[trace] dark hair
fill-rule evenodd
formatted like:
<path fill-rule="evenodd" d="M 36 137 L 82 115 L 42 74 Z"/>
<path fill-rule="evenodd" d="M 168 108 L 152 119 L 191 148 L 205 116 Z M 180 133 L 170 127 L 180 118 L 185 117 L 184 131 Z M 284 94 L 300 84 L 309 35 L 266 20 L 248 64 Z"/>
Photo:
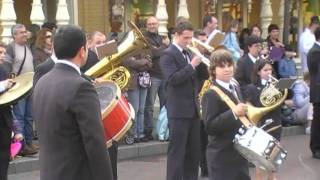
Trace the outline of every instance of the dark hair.
<path fill-rule="evenodd" d="M 227 33 L 231 32 L 231 28 L 236 28 L 234 27 L 239 26 L 240 22 L 238 20 L 234 19 L 230 22 L 230 23 L 227 30 Z"/>
<path fill-rule="evenodd" d="M 211 55 L 210 58 L 210 62 L 209 73 L 212 79 L 214 79 L 216 78 L 215 73 L 215 69 L 218 67 L 222 67 L 226 65 L 233 66 L 234 64 L 233 60 L 232 59 L 232 55 L 228 50 L 220 48 L 220 49 L 215 50 Z"/>
<path fill-rule="evenodd" d="M 239 44 L 241 49 L 245 49 L 245 40 L 250 34 L 250 30 L 247 28 L 243 28 L 241 31 L 239 38 Z"/>
<path fill-rule="evenodd" d="M 250 47 L 254 44 L 263 42 L 262 41 L 262 39 L 255 35 L 251 35 L 249 36 L 245 39 L 245 43 L 246 47 L 249 47 L 250 45 Z"/>
<path fill-rule="evenodd" d="M 270 60 L 266 59 L 259 59 L 261 60 L 257 60 L 254 65 L 253 71 L 251 79 L 251 83 L 256 84 L 259 82 L 260 78 L 258 74 L 259 71 L 265 67 L 265 65 L 269 64 L 272 68 L 273 67 Z M 273 72 L 274 72 L 273 68 L 272 71 Z"/>
<path fill-rule="evenodd" d="M 188 22 L 190 21 L 186 18 L 182 16 L 178 16 L 176 19 L 176 27 L 179 23 L 184 22 Z"/>
<path fill-rule="evenodd" d="M 314 33 L 315 35 L 316 40 L 320 40 L 320 26 L 318 27 L 317 27 Z"/>
<path fill-rule="evenodd" d="M 257 25 L 253 25 L 250 29 L 250 36 L 252 33 L 254 28 L 258 28 L 262 34 L 262 30 L 261 27 Z"/>
<path fill-rule="evenodd" d="M 202 23 L 202 27 L 205 28 L 206 27 L 208 22 L 211 23 L 212 21 L 212 16 L 211 15 L 207 15 L 203 17 Z"/>
<path fill-rule="evenodd" d="M 268 27 L 268 33 L 269 33 L 273 30 L 279 30 L 279 29 L 278 25 L 274 24 L 270 24 Z"/>
<path fill-rule="evenodd" d="M 52 31 L 57 28 L 57 27 L 56 23 L 50 22 L 46 22 L 40 27 L 43 28 L 47 28 L 52 30 Z"/>
<path fill-rule="evenodd" d="M 57 30 L 54 36 L 53 45 L 54 43 L 54 50 L 57 58 L 60 59 L 65 59 L 67 60 L 75 57 L 78 52 L 82 47 L 86 47 L 87 39 L 86 41 L 86 36 L 84 32 L 79 26 L 71 25 L 67 25 L 62 27 Z"/>
<path fill-rule="evenodd" d="M 176 31 L 174 32 L 179 34 L 179 35 L 183 33 L 183 31 L 188 30 L 193 31 L 193 27 L 190 22 L 186 21 L 185 21 L 178 23 L 176 26 L 174 31 Z"/>
<path fill-rule="evenodd" d="M 312 16 L 310 20 L 310 26 L 314 24 L 315 24 L 319 25 L 320 23 L 319 17 L 317 16 Z"/>
<path fill-rule="evenodd" d="M 196 39 L 197 38 L 200 36 L 207 36 L 207 34 L 203 31 L 201 29 L 196 29 L 198 30 L 195 30 L 193 35 Z"/>

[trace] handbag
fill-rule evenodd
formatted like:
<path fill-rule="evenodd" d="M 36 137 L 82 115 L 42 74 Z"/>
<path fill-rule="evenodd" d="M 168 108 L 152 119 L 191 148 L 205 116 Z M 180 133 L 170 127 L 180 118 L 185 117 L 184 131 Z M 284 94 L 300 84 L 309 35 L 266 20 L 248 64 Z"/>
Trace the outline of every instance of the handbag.
<path fill-rule="evenodd" d="M 139 72 L 138 77 L 138 83 L 141 87 L 146 88 L 152 87 L 151 86 L 151 78 L 149 73 L 145 71 L 143 72 Z"/>

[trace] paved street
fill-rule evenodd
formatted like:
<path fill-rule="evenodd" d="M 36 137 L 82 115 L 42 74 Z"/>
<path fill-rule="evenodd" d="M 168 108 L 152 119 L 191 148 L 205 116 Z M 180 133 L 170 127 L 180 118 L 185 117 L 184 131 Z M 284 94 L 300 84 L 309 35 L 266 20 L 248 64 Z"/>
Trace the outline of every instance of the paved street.
<path fill-rule="evenodd" d="M 312 158 L 308 147 L 309 137 L 304 135 L 294 136 L 284 137 L 282 141 L 283 146 L 288 150 L 288 155 L 287 159 L 284 164 L 280 169 L 278 173 L 278 180 L 320 180 L 320 160 L 316 160 Z M 166 156 L 157 156 L 155 157 L 150 157 L 146 158 L 123 161 L 119 162 L 118 165 L 119 180 L 165 180 L 166 164 Z M 31 172 L 18 174 L 13 174 L 9 176 L 9 180 L 39 180 L 39 171 L 35 171 Z M 208 180 L 203 178 L 198 179 L 201 180 Z M 251 174 L 253 174 L 253 169 L 251 169 Z"/>

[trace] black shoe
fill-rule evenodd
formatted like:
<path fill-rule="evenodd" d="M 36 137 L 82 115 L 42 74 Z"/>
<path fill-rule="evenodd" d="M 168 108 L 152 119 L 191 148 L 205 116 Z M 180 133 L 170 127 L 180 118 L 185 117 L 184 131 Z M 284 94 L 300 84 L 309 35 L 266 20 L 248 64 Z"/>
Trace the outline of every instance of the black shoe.
<path fill-rule="evenodd" d="M 318 159 L 320 159 L 320 151 L 315 151 L 313 154 L 313 158 Z"/>

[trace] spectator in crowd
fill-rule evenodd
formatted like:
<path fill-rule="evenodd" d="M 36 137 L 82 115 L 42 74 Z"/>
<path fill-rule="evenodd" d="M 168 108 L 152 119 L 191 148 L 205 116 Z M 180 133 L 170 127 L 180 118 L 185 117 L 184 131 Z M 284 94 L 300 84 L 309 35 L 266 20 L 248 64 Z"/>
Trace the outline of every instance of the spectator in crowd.
<path fill-rule="evenodd" d="M 167 113 L 169 124 L 170 139 L 168 148 L 167 173 L 167 180 L 197 179 L 200 159 L 200 120 L 200 109 L 198 97 L 199 90 L 199 82 L 203 79 L 207 79 L 207 68 L 204 66 L 200 66 L 201 61 L 199 57 L 195 56 L 191 58 L 190 54 L 186 51 L 187 47 L 191 42 L 193 35 L 193 27 L 189 22 L 185 21 L 176 25 L 174 38 L 174 42 L 166 49 L 160 59 L 160 63 L 164 78 L 167 82 L 167 97 L 165 105 L 167 109 Z"/>
<path fill-rule="evenodd" d="M 284 45 L 280 42 L 279 37 L 279 29 L 278 25 L 274 24 L 270 24 L 268 27 L 268 34 L 267 41 L 269 52 L 269 60 L 270 58 L 273 62 L 273 68 L 275 71 L 276 78 L 279 77 L 278 68 L 278 64 L 280 59 L 283 58 L 284 54 Z"/>
<path fill-rule="evenodd" d="M 150 75 L 146 72 L 152 67 L 152 63 L 151 56 L 145 53 L 141 53 L 138 55 L 132 56 L 123 60 L 122 64 L 129 69 L 131 77 L 128 83 L 127 92 L 128 96 L 128 100 L 132 105 L 135 112 L 135 116 L 133 120 L 133 124 L 129 133 L 129 136 L 125 137 L 128 139 L 127 142 L 131 142 L 130 138 L 134 138 L 134 143 L 145 142 L 149 139 L 145 136 L 144 125 L 145 101 L 146 101 L 147 91 L 151 84 Z"/>
<path fill-rule="evenodd" d="M 298 80 L 293 84 L 292 88 L 292 92 L 293 94 L 291 99 L 285 101 L 285 104 L 294 110 L 293 113 L 293 121 L 297 124 L 305 124 L 308 120 L 309 124 L 307 126 L 306 132 L 310 131 L 310 127 L 312 118 L 312 109 L 313 111 L 312 105 L 310 102 L 310 86 L 309 88 L 310 82 L 310 76 L 308 72 L 304 73 L 303 80 Z"/>
<path fill-rule="evenodd" d="M 35 49 L 34 48 L 35 42 L 36 44 L 37 35 L 40 29 L 39 25 L 35 24 L 30 24 L 32 25 L 27 25 L 26 27 L 28 40 L 27 40 L 31 50 Z"/>
<path fill-rule="evenodd" d="M 57 28 L 57 24 L 52 22 L 44 22 L 42 26 L 40 27 L 43 28 L 47 28 L 51 30 L 53 33 Z"/>
<path fill-rule="evenodd" d="M 34 65 L 35 67 L 39 65 L 40 63 L 44 62 L 47 58 L 51 56 L 52 52 L 52 32 L 51 30 L 46 28 L 41 28 L 43 29 L 39 30 L 36 41 L 33 51 Z"/>
<path fill-rule="evenodd" d="M 313 155 L 313 158 L 320 159 L 320 130 L 319 132 L 320 126 L 320 90 L 319 92 L 320 86 L 320 60 L 319 62 L 320 56 L 320 27 L 316 27 L 318 28 L 315 31 L 315 37 L 316 41 L 314 45 L 310 50 L 307 56 L 307 62 L 310 75 L 310 101 L 313 105 L 313 118 L 311 126 L 311 130 L 310 147 L 311 150 Z"/>
<path fill-rule="evenodd" d="M 34 72 L 33 56 L 31 50 L 27 44 L 27 32 L 25 26 L 21 24 L 17 24 L 12 27 L 11 31 L 14 41 L 8 45 L 7 50 L 7 54 L 5 58 L 5 62 L 7 65 L 9 72 L 10 72 L 17 76 L 24 73 L 29 72 Z M 34 145 L 32 141 L 33 137 L 33 122 L 31 106 L 31 99 L 30 95 L 26 95 L 26 96 L 20 99 L 13 107 L 13 111 L 15 116 L 19 122 L 23 130 L 24 141 L 23 148 L 21 152 L 22 155 L 29 155 L 34 154 L 38 152 L 38 146 Z"/>
<path fill-rule="evenodd" d="M 245 44 L 245 40 L 250 34 L 250 30 L 249 28 L 246 28 L 242 29 L 242 30 L 239 37 L 239 44 L 240 48 L 244 50 L 244 52 L 246 52 L 245 49 L 246 49 L 245 46 L 246 48 Z"/>
<path fill-rule="evenodd" d="M 246 42 L 246 48 L 248 49 L 248 53 L 243 55 L 239 60 L 237 63 L 237 66 L 234 77 L 239 82 L 242 93 L 243 92 L 247 85 L 251 83 L 251 79 L 254 65 L 255 63 L 259 58 L 259 54 L 261 50 L 261 39 L 254 35 L 252 35 L 247 37 Z"/>
<path fill-rule="evenodd" d="M 12 121 L 13 119 L 12 114 L 12 110 L 10 105 L 0 105 L 0 159 L 0 179 L 3 180 L 7 180 L 7 176 L 10 158 L 10 149 L 12 125 Z M 4 66 L 3 67 L 3 63 L 6 53 L 6 46 L 4 43 L 0 42 L 0 94 L 7 90 L 8 89 L 13 86 L 13 80 L 9 79 L 9 75 L 8 72 Z"/>
<path fill-rule="evenodd" d="M 218 27 L 218 21 L 215 17 L 210 15 L 207 15 L 203 17 L 202 22 L 203 30 L 207 35 L 207 39 L 205 43 L 209 44 L 216 34 L 218 32 L 220 32 L 221 31 L 217 29 Z"/>
<path fill-rule="evenodd" d="M 82 73 L 84 73 L 94 65 L 99 62 L 99 58 L 96 51 L 96 47 L 105 43 L 106 43 L 106 37 L 103 33 L 98 31 L 94 31 L 93 33 L 89 33 L 88 36 L 88 56 L 86 64 L 80 68 Z"/>
<path fill-rule="evenodd" d="M 253 25 L 250 30 L 250 35 L 254 35 L 261 38 L 262 30 L 260 27 L 261 26 L 255 25 Z"/>
<path fill-rule="evenodd" d="M 279 77 L 281 78 L 285 78 L 296 77 L 297 75 L 297 71 L 295 62 L 293 58 L 297 55 L 296 54 L 293 50 L 289 45 L 286 45 L 285 47 L 285 51 L 284 56 L 279 62 L 278 69 Z"/>
<path fill-rule="evenodd" d="M 302 71 L 303 72 L 308 72 L 307 59 L 307 55 L 309 51 L 313 46 L 316 40 L 314 34 L 315 29 L 320 25 L 320 21 L 318 16 L 313 16 L 312 18 L 311 16 L 309 27 L 306 27 L 303 33 L 300 35 L 299 40 L 299 50 L 301 59 Z"/>
<path fill-rule="evenodd" d="M 151 55 L 152 65 L 151 69 L 148 71 L 150 75 L 151 81 L 151 87 L 147 90 L 147 94 L 145 106 L 144 125 L 145 135 L 149 141 L 153 139 L 152 133 L 153 129 L 153 116 L 155 100 L 158 94 L 160 105 L 160 110 L 164 104 L 165 100 L 165 83 L 163 79 L 161 70 L 160 65 L 160 57 L 164 50 L 170 43 L 166 41 L 158 34 L 158 21 L 156 17 L 150 16 L 146 21 L 146 31 L 144 34 L 147 40 L 153 47 L 151 51 Z"/>
<path fill-rule="evenodd" d="M 235 62 L 239 60 L 239 59 L 243 54 L 243 50 L 241 50 L 238 41 L 237 34 L 239 25 L 239 21 L 237 20 L 232 20 L 226 32 L 226 33 L 223 44 L 224 44 L 225 47 L 231 52 L 233 59 Z"/>

